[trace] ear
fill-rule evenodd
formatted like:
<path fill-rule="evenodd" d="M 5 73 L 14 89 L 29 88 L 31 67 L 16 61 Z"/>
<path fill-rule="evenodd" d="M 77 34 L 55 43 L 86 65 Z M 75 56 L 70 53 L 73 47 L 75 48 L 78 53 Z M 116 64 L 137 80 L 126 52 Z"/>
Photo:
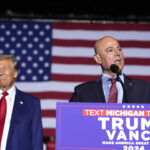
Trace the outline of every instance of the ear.
<path fill-rule="evenodd" d="M 95 54 L 94 57 L 94 59 L 97 64 L 101 64 L 101 59 L 99 54 Z"/>
<path fill-rule="evenodd" d="M 14 74 L 14 75 L 15 80 L 18 76 L 18 71 L 15 71 Z"/>

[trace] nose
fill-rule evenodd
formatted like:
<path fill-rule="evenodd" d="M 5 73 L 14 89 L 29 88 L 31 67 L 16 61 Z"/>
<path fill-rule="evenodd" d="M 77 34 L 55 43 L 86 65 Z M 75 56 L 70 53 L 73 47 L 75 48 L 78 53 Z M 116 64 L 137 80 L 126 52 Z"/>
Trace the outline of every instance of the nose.
<path fill-rule="evenodd" d="M 115 52 L 115 56 L 120 56 L 121 52 L 120 50 L 116 49 L 115 48 L 114 54 Z"/>
<path fill-rule="evenodd" d="M 116 48 L 114 53 L 115 53 L 116 56 L 122 56 L 123 54 L 123 53 L 122 49 L 118 49 Z"/>

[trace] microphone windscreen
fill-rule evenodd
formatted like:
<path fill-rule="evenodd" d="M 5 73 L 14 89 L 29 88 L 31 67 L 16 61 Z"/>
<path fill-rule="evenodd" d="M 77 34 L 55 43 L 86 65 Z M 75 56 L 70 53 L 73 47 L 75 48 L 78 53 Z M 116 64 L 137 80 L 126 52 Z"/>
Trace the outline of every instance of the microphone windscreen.
<path fill-rule="evenodd" d="M 110 70 L 114 73 L 119 73 L 120 72 L 119 68 L 116 64 L 112 64 L 110 67 Z"/>

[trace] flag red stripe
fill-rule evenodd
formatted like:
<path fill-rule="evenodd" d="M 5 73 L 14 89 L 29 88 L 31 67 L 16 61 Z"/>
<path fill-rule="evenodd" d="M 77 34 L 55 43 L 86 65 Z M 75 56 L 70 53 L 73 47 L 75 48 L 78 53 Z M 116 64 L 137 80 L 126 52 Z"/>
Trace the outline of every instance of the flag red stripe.
<path fill-rule="evenodd" d="M 55 129 L 51 128 L 45 128 L 44 127 L 43 132 L 44 137 L 51 137 L 51 136 L 55 137 L 56 136 Z"/>
<path fill-rule="evenodd" d="M 150 58 L 125 58 L 125 64 L 128 65 L 144 65 L 145 66 L 150 65 Z"/>
<path fill-rule="evenodd" d="M 96 63 L 93 58 L 90 58 L 86 57 L 88 58 L 82 57 L 67 57 L 57 56 L 53 56 L 52 61 L 54 63 L 70 64 L 87 64 L 85 65 L 89 64 L 92 65 L 96 65 Z M 125 64 L 128 65 L 150 65 L 150 59 L 148 58 L 125 58 Z"/>
<path fill-rule="evenodd" d="M 101 76 L 93 75 L 75 75 L 71 74 L 73 75 L 58 74 L 52 74 L 52 80 L 57 81 L 64 81 L 68 82 L 66 81 L 71 82 L 85 82 L 93 80 L 95 80 Z M 136 75 L 138 76 L 132 75 L 131 75 L 128 77 L 134 78 L 146 80 L 150 81 L 150 76 L 140 76 Z"/>
<path fill-rule="evenodd" d="M 42 109 L 42 117 L 56 117 L 56 110 L 46 110 Z"/>
<path fill-rule="evenodd" d="M 58 46 L 73 47 L 89 47 L 94 48 L 94 45 L 95 41 L 85 40 L 67 40 L 57 39 L 53 39 L 53 46 Z M 129 47 L 133 47 L 144 48 L 150 48 L 150 42 L 148 41 L 119 41 L 122 48 L 123 47 L 127 47 L 125 48 Z"/>
<path fill-rule="evenodd" d="M 132 30 L 145 31 L 149 31 L 150 29 L 150 24 L 140 24 L 134 23 L 130 24 L 122 23 L 106 23 L 108 24 L 104 23 L 81 23 L 77 22 L 76 24 L 76 22 L 72 23 L 66 22 L 54 22 L 53 24 L 53 28 L 56 29 L 74 30 L 78 29 L 91 30 L 113 30 L 117 31 L 120 30 L 128 30 L 128 31 Z"/>
<path fill-rule="evenodd" d="M 72 75 L 60 74 L 52 74 L 52 80 L 55 81 L 63 81 L 78 82 L 84 82 L 97 79 L 98 77 L 99 79 L 99 76 L 93 75 L 78 75 L 70 74 Z"/>
<path fill-rule="evenodd" d="M 90 65 L 95 64 L 96 64 L 96 63 L 93 58 L 90 58 L 86 57 L 88 58 L 82 57 L 67 57 L 57 56 L 53 56 L 52 61 L 54 63 L 70 64 L 92 64 Z"/>
<path fill-rule="evenodd" d="M 67 40 L 57 39 L 53 39 L 53 46 L 58 46 L 73 47 L 92 47 L 93 49 L 95 41 L 85 40 Z"/>
<path fill-rule="evenodd" d="M 122 48 L 123 47 L 127 47 L 125 48 L 129 47 L 132 47 L 137 48 L 135 47 L 140 48 L 150 48 L 150 41 L 135 41 L 129 40 L 131 41 L 119 41 Z"/>
<path fill-rule="evenodd" d="M 50 99 L 48 98 L 60 99 L 65 100 L 66 99 L 70 99 L 72 93 L 68 92 L 52 92 L 48 91 L 50 92 L 30 92 L 30 94 L 35 96 L 39 98 L 40 99 Z"/>

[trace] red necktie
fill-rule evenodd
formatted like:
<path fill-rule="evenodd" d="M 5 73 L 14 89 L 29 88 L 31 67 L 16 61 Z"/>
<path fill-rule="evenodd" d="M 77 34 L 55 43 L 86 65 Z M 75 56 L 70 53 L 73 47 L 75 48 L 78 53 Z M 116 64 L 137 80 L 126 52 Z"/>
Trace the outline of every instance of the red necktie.
<path fill-rule="evenodd" d="M 5 120 L 7 107 L 7 103 L 5 98 L 8 94 L 8 93 L 4 91 L 2 94 L 3 94 L 3 95 L 0 101 L 0 144 L 1 146 L 1 142 L 3 131 Z"/>
<path fill-rule="evenodd" d="M 118 91 L 116 85 L 116 79 L 114 78 L 109 79 L 111 80 L 112 84 L 110 88 L 109 94 L 108 103 L 117 103 L 118 93 Z"/>

